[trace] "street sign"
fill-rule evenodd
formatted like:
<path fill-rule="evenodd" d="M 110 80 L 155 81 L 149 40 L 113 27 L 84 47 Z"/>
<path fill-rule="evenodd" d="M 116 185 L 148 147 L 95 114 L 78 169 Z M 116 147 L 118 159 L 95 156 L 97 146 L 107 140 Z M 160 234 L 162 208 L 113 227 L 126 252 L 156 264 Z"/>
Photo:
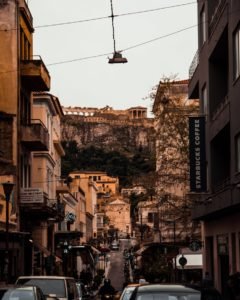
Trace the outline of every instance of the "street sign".
<path fill-rule="evenodd" d="M 199 240 L 195 240 L 191 241 L 189 245 L 189 249 L 193 251 L 197 251 L 201 249 L 202 245 L 201 241 Z"/>
<path fill-rule="evenodd" d="M 183 268 L 187 263 L 187 259 L 183 256 L 179 258 L 179 263 Z"/>

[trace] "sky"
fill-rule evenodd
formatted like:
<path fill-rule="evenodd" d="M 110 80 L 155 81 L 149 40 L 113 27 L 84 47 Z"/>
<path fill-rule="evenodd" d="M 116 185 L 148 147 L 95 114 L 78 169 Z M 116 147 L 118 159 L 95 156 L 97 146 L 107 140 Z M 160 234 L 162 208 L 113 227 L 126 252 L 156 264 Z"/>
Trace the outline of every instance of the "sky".
<path fill-rule="evenodd" d="M 148 97 L 152 90 L 163 77 L 169 77 L 176 75 L 179 80 L 188 79 L 188 72 L 190 65 L 197 50 L 197 5 L 196 0 L 112 0 L 114 17 L 113 17 L 116 51 L 122 51 L 123 57 L 127 58 L 128 63 L 122 64 L 109 64 L 108 59 L 114 51 L 111 11 L 111 0 L 26 0 L 33 16 L 34 34 L 34 44 L 33 49 L 34 55 L 40 55 L 48 69 L 51 77 L 51 93 L 59 98 L 61 105 L 75 107 L 91 107 L 102 108 L 108 105 L 114 109 L 126 109 L 137 106 L 147 107 L 150 113 L 152 101 Z"/>

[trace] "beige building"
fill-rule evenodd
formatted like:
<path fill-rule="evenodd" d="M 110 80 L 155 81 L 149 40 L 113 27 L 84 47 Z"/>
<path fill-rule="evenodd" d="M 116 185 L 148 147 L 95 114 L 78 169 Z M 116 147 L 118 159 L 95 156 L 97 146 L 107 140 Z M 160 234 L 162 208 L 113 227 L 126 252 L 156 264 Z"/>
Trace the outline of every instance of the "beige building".
<path fill-rule="evenodd" d="M 105 213 L 106 215 L 109 219 L 109 228 L 113 228 L 117 230 L 118 234 L 118 236 L 129 234 L 131 233 L 131 229 L 130 208 L 130 204 L 127 202 L 119 198 L 117 198 L 111 202 L 106 205 Z"/>
<path fill-rule="evenodd" d="M 85 194 L 86 204 L 86 233 L 84 233 L 86 238 L 86 242 L 90 240 L 92 238 L 97 236 L 97 215 L 96 217 L 97 209 L 97 195 L 98 189 L 96 183 L 97 178 L 99 178 L 97 174 L 97 172 L 85 171 L 74 171 L 69 174 L 69 175 L 73 180 L 71 186 L 79 187 L 83 190 Z"/>
<path fill-rule="evenodd" d="M 159 83 L 156 93 L 153 105 L 153 111 L 155 115 L 156 147 L 156 170 L 157 174 L 156 189 L 158 199 L 156 206 L 159 211 L 159 224 L 157 227 L 160 231 L 159 240 L 167 242 L 175 242 L 184 243 L 186 240 L 200 238 L 200 228 L 193 223 L 191 219 L 191 207 L 192 203 L 189 194 L 189 158 L 188 151 L 189 143 L 188 120 L 188 116 L 197 114 L 199 110 L 199 104 L 197 100 L 188 100 L 188 80 L 167 80 Z"/>

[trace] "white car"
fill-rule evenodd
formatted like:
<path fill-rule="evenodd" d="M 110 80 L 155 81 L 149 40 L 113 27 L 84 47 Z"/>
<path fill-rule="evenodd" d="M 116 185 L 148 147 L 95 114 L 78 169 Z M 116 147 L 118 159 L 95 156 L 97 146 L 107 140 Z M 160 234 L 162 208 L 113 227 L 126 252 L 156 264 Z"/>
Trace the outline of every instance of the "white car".
<path fill-rule="evenodd" d="M 112 241 L 111 247 L 110 245 L 111 250 L 119 250 L 119 243 L 115 241 L 113 243 Z"/>

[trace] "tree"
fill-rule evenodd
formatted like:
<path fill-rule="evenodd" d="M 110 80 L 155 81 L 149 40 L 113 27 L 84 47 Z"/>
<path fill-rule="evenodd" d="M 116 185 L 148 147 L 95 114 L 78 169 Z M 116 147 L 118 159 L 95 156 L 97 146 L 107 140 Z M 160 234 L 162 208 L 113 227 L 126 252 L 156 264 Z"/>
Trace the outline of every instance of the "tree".
<path fill-rule="evenodd" d="M 66 177 L 70 172 L 76 170 L 101 171 L 106 172 L 109 176 L 118 177 L 120 184 L 120 188 L 123 187 L 132 186 L 132 184 L 136 178 L 144 178 L 148 174 L 154 170 L 155 166 L 155 158 L 152 157 L 151 154 L 146 151 L 138 150 L 130 156 L 131 155 L 127 156 L 126 154 L 115 151 L 111 151 L 93 146 L 93 145 L 83 148 L 79 148 L 76 141 L 72 141 L 68 142 L 63 142 L 63 146 L 66 154 L 62 160 L 62 175 Z"/>
<path fill-rule="evenodd" d="M 158 86 L 154 88 L 150 96 L 153 101 L 153 111 L 156 121 L 156 170 L 157 174 L 156 187 L 156 191 L 160 201 L 161 208 L 163 211 L 163 217 L 175 220 L 182 224 L 177 227 L 177 233 L 181 232 L 182 227 L 186 234 L 186 226 L 192 220 L 189 220 L 190 200 L 188 196 L 189 187 L 189 139 L 188 116 L 199 113 L 199 104 L 197 100 L 188 100 L 188 83 L 186 80 L 180 81 L 175 79 L 175 75 L 169 78 L 163 77 Z"/>

